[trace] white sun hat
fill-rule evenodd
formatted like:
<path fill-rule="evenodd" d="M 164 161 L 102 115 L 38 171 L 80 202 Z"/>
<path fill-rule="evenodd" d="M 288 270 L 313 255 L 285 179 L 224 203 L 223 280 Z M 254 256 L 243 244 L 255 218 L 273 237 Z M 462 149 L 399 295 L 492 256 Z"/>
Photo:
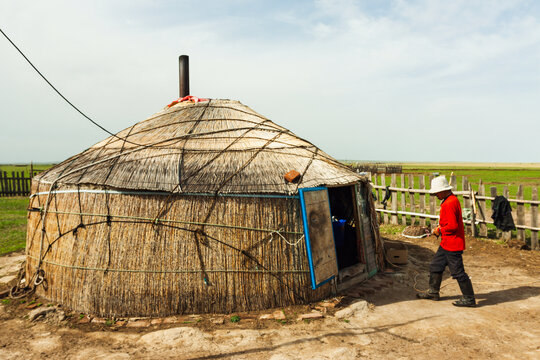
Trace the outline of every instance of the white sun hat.
<path fill-rule="evenodd" d="M 445 175 L 439 176 L 432 179 L 431 184 L 430 194 L 435 194 L 446 190 L 450 190 L 453 188 L 449 184 L 445 176 L 443 176 Z"/>

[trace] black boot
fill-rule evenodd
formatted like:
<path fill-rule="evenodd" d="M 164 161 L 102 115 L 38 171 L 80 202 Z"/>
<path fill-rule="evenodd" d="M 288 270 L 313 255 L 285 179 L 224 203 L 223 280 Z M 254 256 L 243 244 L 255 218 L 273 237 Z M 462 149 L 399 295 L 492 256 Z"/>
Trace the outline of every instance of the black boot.
<path fill-rule="evenodd" d="M 422 292 L 417 294 L 417 297 L 421 299 L 428 299 L 438 301 L 440 297 L 439 294 L 443 274 L 441 273 L 430 273 L 429 286 L 429 290 L 426 292 Z"/>
<path fill-rule="evenodd" d="M 460 299 L 454 302 L 453 303 L 454 306 L 463 307 L 475 307 L 476 305 L 475 297 L 473 289 L 471 280 L 467 279 L 466 281 L 462 281 L 458 282 L 460 288 L 463 295 Z"/>

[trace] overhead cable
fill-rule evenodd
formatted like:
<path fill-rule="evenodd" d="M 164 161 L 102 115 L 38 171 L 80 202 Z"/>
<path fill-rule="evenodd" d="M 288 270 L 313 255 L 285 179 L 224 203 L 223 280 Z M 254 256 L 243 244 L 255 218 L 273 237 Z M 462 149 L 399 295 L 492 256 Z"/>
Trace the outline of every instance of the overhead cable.
<path fill-rule="evenodd" d="M 88 116 L 72 103 L 53 85 L 51 83 L 36 67 L 27 57 L 8 36 L 3 32 L 0 27 L 0 31 L 4 36 L 32 67 L 43 79 L 58 95 L 85 118 L 105 132 L 114 137 L 134 145 L 141 146 L 143 145 L 129 141 L 125 138 L 120 137 L 106 129 Z"/>

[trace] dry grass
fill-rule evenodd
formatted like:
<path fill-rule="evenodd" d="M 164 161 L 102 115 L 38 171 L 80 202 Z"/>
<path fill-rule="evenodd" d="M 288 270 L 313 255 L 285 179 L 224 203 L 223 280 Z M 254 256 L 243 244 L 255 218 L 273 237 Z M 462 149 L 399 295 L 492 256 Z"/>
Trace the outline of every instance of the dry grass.
<path fill-rule="evenodd" d="M 106 139 L 38 176 L 42 183 L 77 184 L 89 184 L 124 189 L 140 189 L 184 193 L 188 192 L 253 193 L 295 193 L 297 185 L 284 181 L 284 175 L 292 169 L 302 173 L 301 187 L 311 187 L 322 185 L 340 185 L 351 184 L 361 179 L 358 175 L 308 142 L 269 120 L 237 101 L 221 100 L 212 100 L 208 102 L 186 105 L 182 103 L 161 112 L 118 133 L 118 137 L 125 137 L 127 142 L 112 136 Z"/>

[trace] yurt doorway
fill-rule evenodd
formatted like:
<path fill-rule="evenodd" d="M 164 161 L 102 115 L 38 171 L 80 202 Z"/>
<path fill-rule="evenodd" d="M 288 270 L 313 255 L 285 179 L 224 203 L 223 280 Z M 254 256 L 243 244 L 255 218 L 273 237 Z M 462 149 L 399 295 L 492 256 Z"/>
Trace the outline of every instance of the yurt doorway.
<path fill-rule="evenodd" d="M 338 288 L 344 288 L 361 281 L 374 274 L 376 269 L 373 239 L 368 202 L 369 190 L 365 184 L 359 183 L 355 185 L 328 188 L 334 238 L 338 267 Z"/>
<path fill-rule="evenodd" d="M 368 202 L 369 191 L 365 184 L 359 183 L 354 185 L 328 188 L 323 187 L 300 189 L 300 195 L 311 273 L 313 290 L 333 278 L 337 277 L 338 289 L 347 287 L 363 280 L 372 275 L 376 272 L 376 267 L 373 240 Z"/>

